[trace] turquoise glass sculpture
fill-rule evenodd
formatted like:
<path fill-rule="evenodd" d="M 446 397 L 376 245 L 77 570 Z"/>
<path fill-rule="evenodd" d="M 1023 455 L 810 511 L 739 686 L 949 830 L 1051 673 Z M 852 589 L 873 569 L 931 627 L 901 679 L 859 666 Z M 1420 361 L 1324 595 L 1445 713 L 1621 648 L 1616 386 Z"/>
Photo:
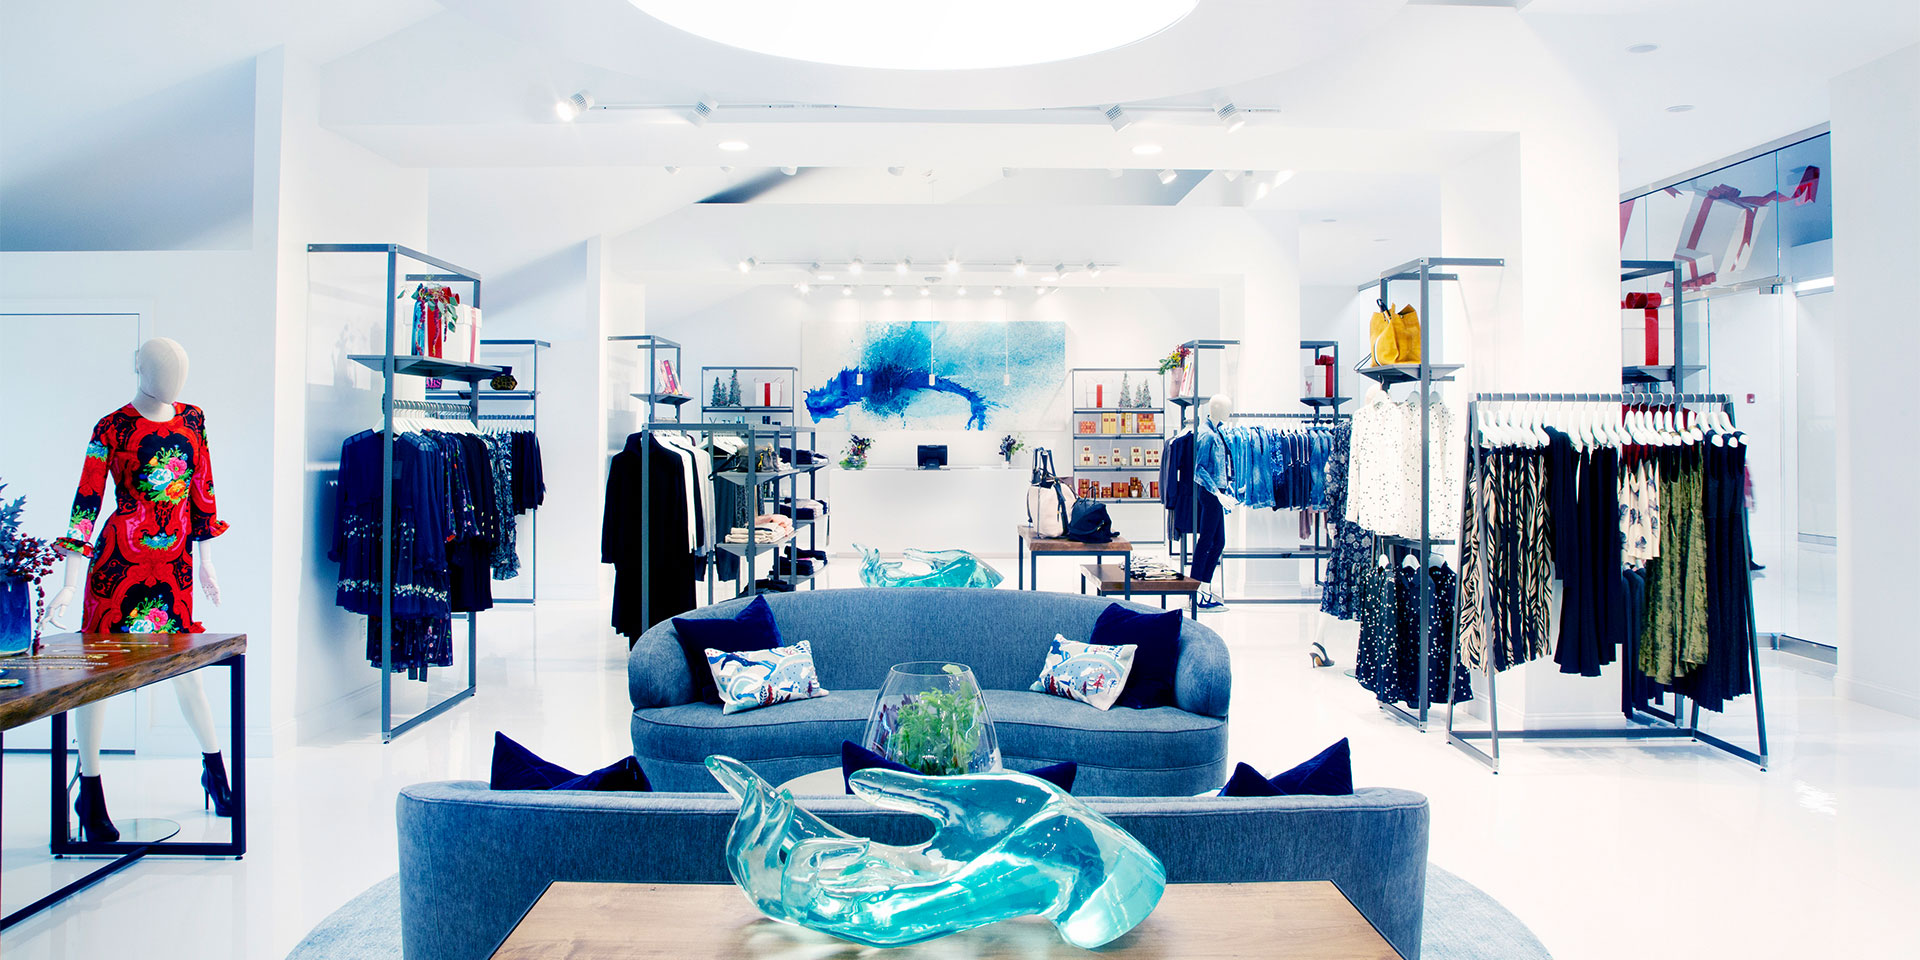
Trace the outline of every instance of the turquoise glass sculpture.
<path fill-rule="evenodd" d="M 938 587 L 995 588 L 1005 579 L 998 571 L 975 555 L 963 550 L 922 550 L 910 548 L 903 551 L 906 561 L 884 562 L 876 549 L 856 544 L 863 557 L 862 581 L 868 587 Z"/>
<path fill-rule="evenodd" d="M 789 790 L 776 790 L 738 760 L 710 755 L 706 766 L 742 806 L 727 840 L 727 862 L 734 879 L 765 915 L 872 947 L 904 946 L 1016 917 L 1039 916 L 1050 920 L 1067 943 L 1091 950 L 1122 936 L 1151 914 L 1165 889 L 1164 865 L 1130 834 L 1051 783 L 1011 771 L 936 778 L 870 768 L 851 775 L 853 793 L 875 806 L 923 815 L 937 824 L 931 840 L 911 847 L 890 846 L 839 831 L 797 806 Z"/>

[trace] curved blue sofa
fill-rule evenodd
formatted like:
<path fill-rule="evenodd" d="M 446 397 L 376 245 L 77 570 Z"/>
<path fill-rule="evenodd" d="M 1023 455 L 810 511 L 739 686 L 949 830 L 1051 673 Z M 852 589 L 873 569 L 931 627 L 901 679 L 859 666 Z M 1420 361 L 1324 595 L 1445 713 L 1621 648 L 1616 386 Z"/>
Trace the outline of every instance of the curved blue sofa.
<path fill-rule="evenodd" d="M 723 849 L 739 806 L 730 796 L 706 794 L 493 791 L 477 781 L 416 784 L 401 791 L 397 803 L 403 949 L 406 960 L 485 960 L 550 882 L 729 883 Z M 1172 883 L 1330 880 L 1407 960 L 1418 960 L 1422 941 L 1430 814 L 1423 795 L 1395 789 L 1363 788 L 1351 796 L 1105 798 L 1087 798 L 1088 804 L 1126 829 L 1162 860 Z M 839 829 L 894 845 L 922 842 L 931 834 L 931 822 L 913 814 L 883 810 L 851 797 L 802 797 L 799 803 Z M 1221 916 L 1221 928 L 1231 928 L 1237 918 Z"/>
<path fill-rule="evenodd" d="M 1216 789 L 1225 781 L 1230 668 L 1226 645 L 1213 630 L 1183 617 L 1174 706 L 1101 711 L 1083 703 L 1029 691 L 1055 633 L 1084 642 L 1101 612 L 1116 601 L 1079 595 L 1005 590 L 860 588 L 767 595 L 784 643 L 810 641 L 817 672 L 829 696 L 725 715 L 719 706 L 697 701 L 672 620 L 662 621 L 637 640 L 628 657 L 634 754 L 657 791 L 714 792 L 720 789 L 702 763 L 715 753 L 739 758 L 773 784 L 839 764 L 841 742 L 860 740 L 874 699 L 892 664 L 916 660 L 947 660 L 970 665 L 981 686 L 1007 768 L 1023 770 L 1071 759 L 1079 765 L 1074 793 L 1091 796 L 1184 796 Z M 732 617 L 747 600 L 735 600 L 694 611 L 688 617 Z"/>

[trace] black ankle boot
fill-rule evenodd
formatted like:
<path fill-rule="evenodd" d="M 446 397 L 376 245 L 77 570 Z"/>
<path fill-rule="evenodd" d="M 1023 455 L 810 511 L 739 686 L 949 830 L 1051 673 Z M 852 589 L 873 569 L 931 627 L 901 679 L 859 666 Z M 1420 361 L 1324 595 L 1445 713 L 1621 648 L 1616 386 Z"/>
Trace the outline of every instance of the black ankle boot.
<path fill-rule="evenodd" d="M 79 792 L 74 809 L 80 821 L 81 840 L 86 841 L 111 843 L 120 840 L 120 832 L 111 821 L 105 803 L 101 776 L 79 776 Z"/>
<path fill-rule="evenodd" d="M 204 769 L 201 779 L 207 802 L 218 817 L 231 817 L 231 793 L 221 753 L 203 753 L 203 763 Z"/>

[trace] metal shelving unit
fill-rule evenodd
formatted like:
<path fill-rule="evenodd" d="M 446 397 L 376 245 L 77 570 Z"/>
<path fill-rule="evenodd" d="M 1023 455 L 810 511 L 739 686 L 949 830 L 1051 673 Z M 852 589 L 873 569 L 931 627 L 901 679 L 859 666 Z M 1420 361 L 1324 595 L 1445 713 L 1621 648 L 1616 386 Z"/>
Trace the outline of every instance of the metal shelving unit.
<path fill-rule="evenodd" d="M 1662 276 L 1670 277 L 1673 290 L 1671 302 L 1662 302 L 1661 308 L 1671 307 L 1673 312 L 1674 340 L 1674 355 L 1672 364 L 1648 365 L 1622 365 L 1622 385 L 1642 386 L 1651 391 L 1661 384 L 1666 384 L 1669 392 L 1685 392 L 1687 378 L 1704 370 L 1704 365 L 1686 365 L 1686 334 L 1684 296 L 1684 265 L 1681 261 L 1643 260 L 1624 260 L 1620 262 L 1622 283 Z M 1653 323 L 1658 324 L 1658 308 Z"/>
<path fill-rule="evenodd" d="M 396 409 L 464 420 L 477 425 L 480 421 L 479 383 L 502 372 L 501 367 L 392 353 L 397 327 L 395 294 L 403 283 L 422 282 L 470 284 L 469 304 L 478 308 L 481 298 L 481 276 L 473 271 L 397 244 L 308 244 L 308 253 L 379 254 L 386 258 L 385 337 L 382 343 L 388 352 L 374 355 L 351 355 L 348 359 L 382 373 L 382 488 L 381 543 L 392 543 L 395 527 L 393 492 Z M 389 549 L 381 553 L 381 735 L 383 743 L 441 714 L 474 694 L 477 687 L 477 626 L 475 612 L 467 612 L 467 675 L 465 687 L 396 725 L 392 705 L 394 554 Z M 396 399 L 395 392 L 398 375 L 454 380 L 468 384 L 470 393 L 464 402 Z M 403 259 L 441 272 L 401 273 Z"/>
<path fill-rule="evenodd" d="M 763 426 L 776 425 L 793 426 L 797 421 L 798 368 L 789 366 L 721 365 L 701 367 L 699 384 L 703 422 L 713 415 L 760 415 Z M 745 403 L 735 405 L 711 403 L 710 373 L 715 377 L 712 382 L 717 383 L 721 374 L 730 374 L 736 378 L 741 372 L 756 373 L 784 373 L 788 384 L 786 405 L 760 405 Z M 785 423 L 775 423 L 774 417 L 785 417 Z"/>
<path fill-rule="evenodd" d="M 1361 292 L 1376 291 L 1381 304 L 1391 305 L 1390 286 L 1393 282 L 1417 282 L 1421 345 L 1421 363 L 1366 366 L 1358 371 L 1388 388 L 1400 383 L 1417 383 L 1421 440 L 1421 517 L 1419 538 L 1375 536 L 1375 556 L 1383 546 L 1404 551 L 1415 550 L 1423 566 L 1434 547 L 1451 544 L 1431 536 L 1431 480 L 1434 453 L 1431 447 L 1430 385 L 1451 380 L 1464 365 L 1433 362 L 1435 316 L 1432 311 L 1432 283 L 1458 280 L 1458 274 L 1445 268 L 1504 267 L 1504 258 L 1425 257 L 1393 267 L 1356 288 Z M 1380 707 L 1390 715 L 1425 732 L 1430 713 L 1429 680 L 1433 593 L 1432 578 L 1423 575 L 1415 578 L 1419 588 L 1419 670 L 1416 711 L 1409 712 L 1396 703 L 1382 702 Z"/>
<path fill-rule="evenodd" d="M 1120 444 L 1138 440 L 1148 441 L 1157 451 L 1166 438 L 1165 377 L 1156 367 L 1126 367 L 1122 368 L 1075 368 L 1069 371 L 1068 386 L 1074 400 L 1083 402 L 1082 377 L 1102 387 L 1119 386 L 1114 380 L 1132 381 L 1136 376 L 1149 385 L 1149 393 L 1155 402 L 1147 406 L 1102 405 L 1073 407 L 1069 431 L 1074 445 L 1067 459 L 1068 469 L 1075 478 L 1076 494 L 1078 474 L 1113 474 L 1141 477 L 1143 497 L 1090 496 L 1083 499 L 1106 504 L 1161 505 L 1161 497 L 1151 496 L 1151 485 L 1158 482 L 1160 465 L 1134 464 L 1081 465 L 1078 459 L 1080 441 L 1087 441 L 1090 448 L 1097 444 L 1109 445 L 1109 459 L 1118 452 Z M 1157 429 L 1153 431 L 1086 432 L 1079 429 L 1081 418 L 1110 415 L 1129 418 L 1144 414 L 1153 415 Z M 1130 402 L 1130 398 L 1116 396 L 1114 400 Z"/>
<path fill-rule="evenodd" d="M 660 407 L 666 407 L 674 422 L 680 421 L 682 407 L 693 399 L 685 393 L 660 392 L 659 363 L 662 354 L 671 353 L 671 367 L 677 379 L 683 375 L 682 348 L 678 342 L 657 335 L 609 336 L 610 341 L 631 342 L 648 357 L 645 362 L 647 372 L 643 381 L 647 389 L 629 395 L 646 403 L 647 407 L 641 419 L 645 423 L 657 422 Z"/>
<path fill-rule="evenodd" d="M 427 391 L 430 399 L 466 399 L 470 397 L 484 401 L 518 402 L 526 404 L 524 413 L 495 413 L 481 414 L 478 419 L 484 422 L 521 422 L 531 424 L 531 431 L 538 435 L 539 351 L 552 348 L 550 342 L 538 339 L 483 339 L 479 341 L 481 347 L 524 348 L 530 352 L 532 389 L 497 390 L 479 389 L 477 384 L 470 390 L 446 389 Z M 531 604 L 538 600 L 538 520 L 539 510 L 529 511 L 529 550 L 528 571 L 530 582 L 529 596 L 523 597 L 495 598 L 495 604 Z"/>

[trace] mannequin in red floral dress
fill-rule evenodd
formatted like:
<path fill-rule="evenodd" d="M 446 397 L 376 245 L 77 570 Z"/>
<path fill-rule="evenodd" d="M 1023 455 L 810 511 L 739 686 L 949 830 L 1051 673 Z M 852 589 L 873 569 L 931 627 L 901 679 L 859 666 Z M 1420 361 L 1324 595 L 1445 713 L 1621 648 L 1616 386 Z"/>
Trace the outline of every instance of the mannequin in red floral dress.
<path fill-rule="evenodd" d="M 203 413 L 197 407 L 175 401 L 187 375 L 186 351 L 171 339 L 157 338 L 142 344 L 135 364 L 141 386 L 133 402 L 101 418 L 92 433 L 66 536 L 56 542 L 68 554 L 67 585 L 50 601 L 43 625 L 65 612 L 80 578 L 80 556 L 88 557 L 81 627 L 82 633 L 172 633 L 205 631 L 193 617 L 194 545 L 199 544 L 199 581 L 209 600 L 218 605 L 220 592 L 204 542 L 226 531 L 228 524 L 218 519 Z M 96 703 L 75 709 L 80 746 L 81 790 L 76 806 L 84 837 L 110 842 L 119 838 L 105 807 L 99 773 L 100 705 Z M 217 731 L 197 674 L 176 677 L 174 685 L 182 710 L 203 747 L 203 781 L 209 802 L 220 816 L 230 816 L 230 795 Z M 100 512 L 109 475 L 115 482 L 115 512 L 102 520 Z"/>

